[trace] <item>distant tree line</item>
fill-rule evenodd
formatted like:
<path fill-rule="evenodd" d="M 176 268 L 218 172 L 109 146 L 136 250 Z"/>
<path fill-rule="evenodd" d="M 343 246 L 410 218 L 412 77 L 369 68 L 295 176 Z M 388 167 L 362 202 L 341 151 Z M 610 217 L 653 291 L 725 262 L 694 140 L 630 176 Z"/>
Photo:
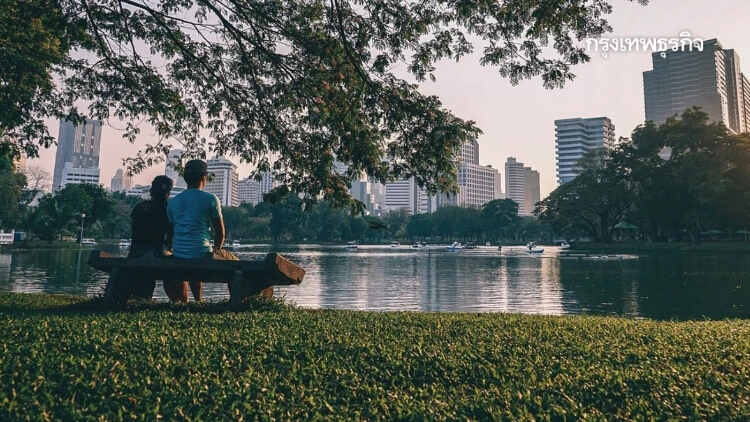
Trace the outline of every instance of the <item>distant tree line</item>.
<path fill-rule="evenodd" d="M 406 210 L 396 210 L 381 217 L 352 215 L 349 211 L 332 207 L 327 202 L 321 201 L 310 212 L 302 211 L 302 200 L 292 195 L 272 204 L 264 202 L 257 205 L 243 204 L 239 207 L 228 207 L 223 210 L 228 235 L 236 239 L 262 239 L 292 241 L 318 241 L 322 242 L 355 240 L 360 241 L 408 240 L 413 241 L 437 238 L 441 240 L 480 241 L 489 240 L 518 241 L 548 239 L 551 234 L 547 228 L 532 217 L 521 218 L 517 216 L 518 204 L 509 199 L 491 201 L 481 209 L 447 206 L 429 214 L 419 214 L 410 216 Z"/>
<path fill-rule="evenodd" d="M 396 240 L 405 241 L 429 240 L 450 241 L 522 241 L 548 239 L 551 235 L 548 226 L 541 224 L 533 217 L 518 218 L 518 204 L 509 199 L 491 201 L 480 209 L 445 206 L 430 214 L 409 215 L 405 210 L 397 210 L 380 217 L 352 214 L 348 208 L 334 207 L 326 201 L 318 201 L 316 206 L 306 211 L 301 200 L 295 194 L 276 199 L 274 203 L 263 202 L 255 206 L 248 204 L 222 209 L 229 239 L 272 241 L 336 242 L 352 240 L 374 242 Z M 67 238 L 80 239 L 80 229 L 83 222 L 85 237 L 116 239 L 130 237 L 130 213 L 141 198 L 125 196 L 121 193 L 109 193 L 99 186 L 90 184 L 68 185 L 55 194 L 39 195 L 40 177 L 34 177 L 38 170 L 29 173 L 35 181 L 29 185 L 25 174 L 14 172 L 10 160 L 0 161 L 0 196 L 2 203 L 0 218 L 0 228 L 26 231 L 29 238 L 51 241 Z M 39 201 L 34 207 L 30 205 L 34 196 Z"/>
<path fill-rule="evenodd" d="M 570 237 L 585 236 L 601 242 L 611 242 L 619 238 L 660 241 L 675 240 L 691 240 L 698 243 L 708 233 L 735 233 L 750 228 L 750 134 L 734 135 L 721 123 L 709 123 L 708 115 L 696 107 L 667 120 L 661 127 L 649 122 L 635 129 L 630 140 L 623 141 L 613 149 L 595 151 L 584 157 L 579 164 L 580 175 L 570 182 L 562 185 L 536 206 L 535 214 L 556 232 Z M 662 151 L 670 152 L 667 160 L 659 156 Z"/>

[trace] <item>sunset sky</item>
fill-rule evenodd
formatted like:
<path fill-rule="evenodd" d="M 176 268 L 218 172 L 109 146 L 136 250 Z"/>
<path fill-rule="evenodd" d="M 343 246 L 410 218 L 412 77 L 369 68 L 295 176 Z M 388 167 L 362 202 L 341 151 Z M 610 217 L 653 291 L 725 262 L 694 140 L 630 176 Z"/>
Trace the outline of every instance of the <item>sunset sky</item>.
<path fill-rule="evenodd" d="M 446 107 L 462 118 L 475 120 L 484 133 L 479 139 L 481 164 L 490 164 L 504 173 L 504 163 L 509 155 L 540 172 L 542 198 L 556 187 L 554 120 L 563 118 L 607 116 L 613 120 L 617 136 L 629 136 L 633 129 L 644 120 L 642 72 L 651 69 L 651 52 L 611 52 L 607 59 L 592 51 L 592 62 L 573 68 L 577 78 L 563 89 L 550 91 L 543 88 L 540 79 L 525 81 L 515 87 L 500 76 L 495 68 L 480 66 L 477 55 L 465 57 L 460 63 L 445 61 L 438 64 L 437 81 L 424 83 L 423 93 L 438 95 Z M 690 31 L 692 36 L 705 39 L 718 38 L 724 48 L 736 50 L 741 60 L 745 60 L 744 73 L 750 74 L 750 0 L 653 0 L 645 7 L 626 0 L 611 0 L 615 10 L 608 20 L 615 30 L 609 37 L 678 37 L 681 31 Z M 105 126 L 103 130 L 100 163 L 102 183 L 107 187 L 117 168 L 122 167 L 122 158 L 135 154 L 152 134 L 144 130 L 140 141 L 133 145 L 122 139 L 118 130 Z M 52 170 L 54 166 L 55 147 L 40 152 L 40 158 L 34 161 Z M 145 184 L 158 174 L 163 174 L 163 164 L 134 177 L 137 183 Z M 240 177 L 244 178 L 253 167 L 248 164 L 240 164 L 238 159 L 228 157 L 239 164 Z M 58 123 L 51 120 L 47 123 L 52 134 L 57 135 Z M 482 51 L 481 45 L 475 45 L 475 51 Z"/>

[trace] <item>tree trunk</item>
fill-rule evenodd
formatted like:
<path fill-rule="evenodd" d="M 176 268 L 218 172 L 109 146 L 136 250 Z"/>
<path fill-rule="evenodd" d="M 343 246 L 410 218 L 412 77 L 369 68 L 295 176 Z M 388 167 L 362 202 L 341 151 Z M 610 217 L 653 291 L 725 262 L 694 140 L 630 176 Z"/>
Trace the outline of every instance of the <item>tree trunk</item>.
<path fill-rule="evenodd" d="M 606 217 L 600 216 L 600 227 L 602 242 L 605 243 L 611 243 L 612 239 L 611 238 L 611 234 L 609 228 L 608 220 Z"/>

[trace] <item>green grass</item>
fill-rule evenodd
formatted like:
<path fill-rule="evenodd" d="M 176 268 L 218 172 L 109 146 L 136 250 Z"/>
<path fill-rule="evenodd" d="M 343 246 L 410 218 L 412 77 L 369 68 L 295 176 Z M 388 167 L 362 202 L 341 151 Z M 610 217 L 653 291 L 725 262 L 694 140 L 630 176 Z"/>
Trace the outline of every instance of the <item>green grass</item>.
<path fill-rule="evenodd" d="M 748 420 L 750 412 L 750 321 L 661 322 L 598 317 L 556 317 L 500 314 L 392 313 L 304 310 L 275 301 L 258 301 L 242 312 L 226 312 L 223 304 L 183 306 L 142 304 L 119 312 L 96 312 L 94 302 L 74 297 L 0 293 L 0 420 L 187 420 L 532 420 Z"/>

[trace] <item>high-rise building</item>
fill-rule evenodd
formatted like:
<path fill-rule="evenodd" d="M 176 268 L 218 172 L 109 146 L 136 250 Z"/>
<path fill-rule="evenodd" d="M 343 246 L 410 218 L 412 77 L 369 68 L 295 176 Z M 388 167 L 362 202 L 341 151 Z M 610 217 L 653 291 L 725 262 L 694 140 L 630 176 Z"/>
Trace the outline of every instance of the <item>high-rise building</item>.
<path fill-rule="evenodd" d="M 703 42 L 703 50 L 693 49 L 669 50 L 652 54 L 653 69 L 643 73 L 643 77 L 646 120 L 661 125 L 670 117 L 681 114 L 687 109 L 697 106 L 707 113 L 711 122 L 723 122 L 729 130 L 735 133 L 744 133 L 750 129 L 750 95 L 747 91 L 747 78 L 741 73 L 739 57 L 734 50 L 725 50 L 716 38 Z M 661 152 L 662 158 L 669 158 L 670 151 L 666 149 Z"/>
<path fill-rule="evenodd" d="M 26 155 L 21 154 L 18 158 L 14 160 L 14 170 L 19 173 L 25 173 L 27 168 L 27 160 L 25 156 Z"/>
<path fill-rule="evenodd" d="M 165 175 L 171 179 L 172 179 L 174 186 L 179 187 L 186 187 L 187 185 L 183 178 L 179 174 L 179 173 L 175 167 L 184 163 L 183 155 L 184 151 L 180 149 L 169 150 L 166 161 L 165 166 Z"/>
<path fill-rule="evenodd" d="M 94 172 L 84 170 L 97 169 L 97 184 L 98 182 L 98 172 L 101 137 L 101 121 L 86 119 L 83 124 L 75 125 L 71 122 L 61 120 L 59 129 L 52 190 L 57 191 L 64 186 L 63 174 L 66 168 L 83 170 L 79 172 L 70 170 L 70 172 L 90 175 Z"/>
<path fill-rule="evenodd" d="M 501 197 L 501 187 L 496 185 L 500 180 L 500 175 L 498 171 L 490 166 L 483 166 L 479 164 L 479 142 L 475 139 L 471 139 L 463 143 L 460 156 L 457 165 L 458 169 L 457 182 L 459 186 L 460 193 L 457 197 L 451 198 L 455 195 L 449 195 L 449 204 L 454 205 L 479 208 L 488 202 Z"/>
<path fill-rule="evenodd" d="M 212 175 L 212 179 L 205 185 L 204 190 L 217 196 L 223 206 L 239 206 L 239 186 L 238 188 L 239 179 L 237 171 L 237 166 L 229 160 L 223 157 L 215 157 L 207 160 L 208 175 Z"/>
<path fill-rule="evenodd" d="M 73 167 L 73 163 L 67 162 L 62 171 L 60 183 L 58 190 L 63 188 L 69 184 L 92 184 L 99 185 L 100 177 L 100 168 L 81 168 Z"/>
<path fill-rule="evenodd" d="M 463 143 L 461 147 L 461 155 L 459 161 L 467 163 L 479 164 L 479 142 L 475 139 L 470 139 Z"/>
<path fill-rule="evenodd" d="M 524 167 L 524 215 L 528 216 L 533 215 L 537 203 L 541 200 L 540 195 L 540 177 L 538 171 L 532 169 L 528 167 Z"/>
<path fill-rule="evenodd" d="M 257 205 L 258 203 L 262 202 L 262 197 L 260 187 L 260 183 L 249 176 L 239 182 L 238 186 L 239 202 L 242 203 L 249 203 L 253 205 Z"/>
<path fill-rule="evenodd" d="M 261 172 L 261 179 L 259 183 L 260 187 L 260 201 L 263 201 L 263 196 L 273 189 L 279 186 L 279 183 L 271 172 Z"/>
<path fill-rule="evenodd" d="M 540 182 L 539 173 L 529 167 L 524 167 L 524 164 L 519 162 L 513 157 L 509 157 L 506 162 L 505 166 L 506 180 L 506 189 L 505 198 L 514 200 L 519 205 L 518 216 L 528 216 L 533 215 L 535 204 L 540 201 Z"/>
<path fill-rule="evenodd" d="M 590 151 L 602 148 L 612 148 L 615 144 L 615 127 L 608 117 L 596 117 L 594 118 L 576 118 L 555 120 L 556 132 L 557 177 L 559 184 L 567 183 L 579 174 L 578 163 L 583 156 Z"/>
<path fill-rule="evenodd" d="M 405 209 L 411 214 L 416 214 L 417 204 L 416 184 L 414 179 L 399 179 L 385 184 L 385 199 L 384 210 L 387 212 L 392 212 L 401 209 Z"/>
<path fill-rule="evenodd" d="M 133 187 L 133 178 L 121 169 L 117 169 L 115 176 L 111 180 L 110 190 L 113 192 L 119 192 L 124 191 Z"/>
<path fill-rule="evenodd" d="M 750 81 L 743 73 L 742 78 L 742 92 L 743 96 L 742 101 L 745 112 L 744 117 L 744 124 L 746 131 L 750 131 Z"/>

